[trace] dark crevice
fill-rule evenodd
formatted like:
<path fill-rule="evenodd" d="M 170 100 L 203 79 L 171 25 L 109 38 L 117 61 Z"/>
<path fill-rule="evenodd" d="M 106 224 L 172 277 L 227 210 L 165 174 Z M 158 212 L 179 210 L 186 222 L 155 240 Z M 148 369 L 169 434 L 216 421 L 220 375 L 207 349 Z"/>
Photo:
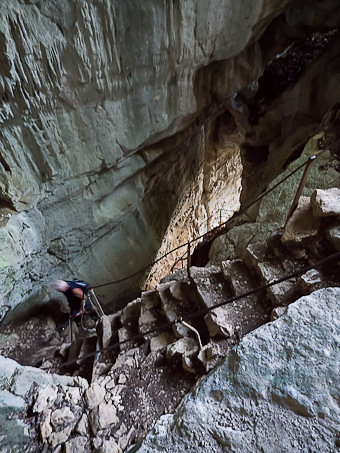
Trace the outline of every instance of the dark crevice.
<path fill-rule="evenodd" d="M 5 160 L 1 154 L 0 155 L 0 162 L 3 167 L 5 171 L 11 173 L 11 171 L 10 167 Z"/>
<path fill-rule="evenodd" d="M 330 43 L 330 42 L 339 38 L 339 28 L 330 31 L 313 33 L 306 38 L 297 38 L 281 53 L 274 58 L 267 66 L 263 74 L 259 79 L 258 84 L 258 89 L 255 95 L 248 103 L 250 115 L 249 121 L 251 125 L 256 125 L 263 114 L 262 111 L 262 106 L 268 104 L 276 98 L 290 86 L 295 83 L 306 68 L 310 64 L 324 52 Z"/>
<path fill-rule="evenodd" d="M 258 146 L 252 146 L 246 143 L 243 146 L 245 153 L 245 158 L 248 164 L 249 163 L 258 164 L 266 162 L 268 158 L 269 154 L 269 147 L 268 145 Z"/>
<path fill-rule="evenodd" d="M 284 171 L 292 162 L 300 157 L 306 145 L 307 144 L 302 144 L 304 145 L 299 146 L 289 157 L 285 162 L 282 168 L 283 168 Z"/>

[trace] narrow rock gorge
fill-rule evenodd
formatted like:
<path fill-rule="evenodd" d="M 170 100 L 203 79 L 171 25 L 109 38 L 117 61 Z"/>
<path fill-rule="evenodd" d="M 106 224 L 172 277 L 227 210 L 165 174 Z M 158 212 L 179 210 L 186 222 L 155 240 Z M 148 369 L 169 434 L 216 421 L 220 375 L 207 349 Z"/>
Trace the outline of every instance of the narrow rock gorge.
<path fill-rule="evenodd" d="M 313 264 L 339 251 L 340 27 L 339 1 L 247 0 L 125 0 L 2 0 L 0 6 L 0 349 L 0 452 L 64 452 L 175 451 L 334 452 L 340 446 L 337 375 L 338 365 L 340 258 L 313 269 Z M 73 325 L 75 339 L 58 331 L 65 301 L 53 288 L 54 280 L 83 278 L 93 286 L 106 314 L 97 324 Z M 287 217 L 307 160 L 317 155 L 288 221 Z M 257 295 L 238 300 L 239 296 L 293 272 L 295 276 Z M 179 320 L 198 310 L 205 314 L 192 321 L 202 340 Z M 257 199 L 287 176 L 286 180 L 257 203 Z M 213 307 L 231 298 L 238 299 L 227 306 Z M 147 333 L 162 324 L 167 326 L 164 331 Z M 72 362 L 71 366 L 61 367 L 63 361 Z M 312 361 L 316 370 L 307 369 Z"/>
<path fill-rule="evenodd" d="M 186 2 L 138 2 L 30 1 L 6 0 L 1 3 L 1 149 L 1 276 L 3 312 L 17 307 L 16 314 L 53 297 L 51 283 L 55 278 L 76 276 L 95 284 L 123 278 L 148 264 L 155 256 L 217 224 L 217 217 L 206 221 L 219 209 L 223 209 L 224 220 L 239 208 L 241 203 L 255 196 L 290 160 L 297 156 L 308 139 L 319 130 L 322 120 L 327 123 L 337 117 L 339 7 L 336 1 L 317 2 L 310 7 L 301 2 L 278 1 L 242 2 L 231 1 Z M 138 291 L 140 281 L 147 276 L 139 275 L 133 279 L 102 291 L 100 295 L 111 312 L 113 301 L 127 299 Z"/>

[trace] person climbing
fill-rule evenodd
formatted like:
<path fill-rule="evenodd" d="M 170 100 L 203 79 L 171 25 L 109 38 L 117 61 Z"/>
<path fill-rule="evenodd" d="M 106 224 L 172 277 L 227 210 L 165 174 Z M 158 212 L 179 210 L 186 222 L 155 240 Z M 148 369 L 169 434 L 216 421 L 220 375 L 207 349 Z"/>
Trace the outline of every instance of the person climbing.
<path fill-rule="evenodd" d="M 78 279 L 70 281 L 58 280 L 55 284 L 55 289 L 65 295 L 70 309 L 70 318 L 71 320 L 75 319 L 80 316 L 85 312 L 92 311 L 92 305 L 88 294 L 89 288 L 89 284 L 84 281 Z M 68 320 L 61 325 L 61 330 L 65 330 L 68 324 Z"/>

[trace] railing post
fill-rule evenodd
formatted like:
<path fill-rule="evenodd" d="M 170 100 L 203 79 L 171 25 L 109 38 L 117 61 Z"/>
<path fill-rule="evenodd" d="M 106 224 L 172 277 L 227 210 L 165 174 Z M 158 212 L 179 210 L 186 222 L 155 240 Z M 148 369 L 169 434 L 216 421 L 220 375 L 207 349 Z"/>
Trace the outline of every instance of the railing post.
<path fill-rule="evenodd" d="M 189 280 L 190 280 L 191 277 L 190 272 L 191 259 L 190 246 L 190 241 L 188 241 L 187 258 L 187 272 Z"/>
<path fill-rule="evenodd" d="M 73 331 L 72 320 L 73 319 L 69 318 L 69 323 L 70 339 L 70 343 L 72 343 L 73 339 Z"/>
<path fill-rule="evenodd" d="M 93 301 L 96 308 L 99 313 L 100 317 L 106 316 L 95 294 L 93 289 L 91 288 L 89 291 L 91 296 L 93 297 Z"/>
<path fill-rule="evenodd" d="M 298 204 L 298 201 L 300 197 L 306 183 L 311 167 L 312 163 L 313 163 L 317 156 L 315 155 L 314 155 L 309 158 L 307 162 L 302 176 L 298 187 L 293 201 L 288 214 L 285 222 L 284 227 L 285 228 L 289 219 L 295 210 Z"/>

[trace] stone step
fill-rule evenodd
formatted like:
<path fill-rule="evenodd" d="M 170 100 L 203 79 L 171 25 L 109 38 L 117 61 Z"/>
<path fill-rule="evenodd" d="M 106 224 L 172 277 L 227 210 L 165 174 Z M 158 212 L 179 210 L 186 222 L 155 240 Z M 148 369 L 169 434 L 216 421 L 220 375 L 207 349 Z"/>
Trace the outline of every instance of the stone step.
<path fill-rule="evenodd" d="M 254 294 L 231 303 L 225 306 L 225 315 L 228 315 L 230 324 L 232 325 L 234 330 L 237 334 L 242 336 L 258 327 L 264 323 L 267 317 L 263 295 Z M 243 294 L 253 289 L 259 285 L 254 285 L 248 268 L 242 260 L 238 259 L 234 260 L 223 261 L 221 264 L 221 269 L 226 280 L 228 280 L 235 296 Z"/>
<path fill-rule="evenodd" d="M 225 279 L 223 273 L 219 267 L 213 266 L 207 268 L 197 267 L 190 267 L 191 278 L 195 285 L 203 307 L 209 308 L 214 305 L 232 296 L 233 294 L 229 283 Z"/>
<path fill-rule="evenodd" d="M 204 302 L 205 306 L 210 307 L 220 302 L 228 299 L 236 295 L 241 295 L 254 287 L 247 267 L 242 260 L 234 260 L 232 261 L 226 261 L 221 264 L 221 268 L 214 267 L 208 268 L 193 268 L 192 275 L 198 290 Z M 243 335 L 253 330 L 264 323 L 267 317 L 262 300 L 258 301 L 258 296 L 254 295 L 214 309 L 205 316 L 205 322 L 208 328 L 210 337 L 221 336 L 228 338 L 237 335 Z"/>
<path fill-rule="evenodd" d="M 270 254 L 266 243 L 255 243 L 248 246 L 243 253 L 243 258 L 246 264 L 255 271 L 261 280 L 262 284 L 267 284 L 284 276 L 300 269 L 304 265 L 300 262 L 296 262 L 287 252 L 287 256 L 279 258 L 273 254 Z M 286 305 L 294 300 L 297 296 L 297 278 L 293 278 L 268 288 L 267 295 L 274 306 Z"/>
<path fill-rule="evenodd" d="M 138 324 L 141 311 L 141 307 L 142 303 L 140 298 L 138 298 L 128 304 L 121 312 L 120 320 L 122 327 L 124 327 L 131 336 L 137 335 L 139 332 L 139 324 Z"/>
<path fill-rule="evenodd" d="M 171 282 L 161 284 L 156 287 L 157 291 L 161 300 L 162 308 L 165 315 L 168 321 L 173 322 L 178 318 L 189 314 L 194 311 L 194 310 L 185 294 L 185 287 L 187 283 L 179 281 L 169 281 Z M 177 323 L 172 326 L 173 332 L 177 338 L 186 337 L 191 337 L 192 335 L 191 330 L 181 324 Z"/>
<path fill-rule="evenodd" d="M 229 282 L 230 286 L 233 291 L 234 295 L 238 296 L 254 288 L 248 267 L 245 264 L 240 258 L 236 260 L 231 260 L 221 262 L 221 268 L 224 278 Z"/>
<path fill-rule="evenodd" d="M 234 292 L 231 286 L 230 279 L 226 279 L 224 274 L 220 267 L 213 266 L 206 268 L 191 267 L 191 274 L 193 281 L 196 286 L 198 294 L 204 307 L 209 308 L 219 303 L 228 299 L 234 295 Z M 225 305 L 212 310 L 204 317 L 204 321 L 209 332 L 210 337 L 220 336 L 228 338 L 234 335 L 237 324 L 234 317 L 230 306 L 229 305 Z"/>
<path fill-rule="evenodd" d="M 121 327 L 118 330 L 118 338 L 119 342 L 125 341 L 131 339 L 139 334 L 139 319 L 141 311 L 141 300 L 142 299 L 138 298 L 131 302 L 121 311 L 120 320 Z M 127 342 L 119 346 L 121 351 L 125 351 L 131 348 L 131 343 Z"/>
<path fill-rule="evenodd" d="M 313 292 L 320 289 L 330 287 L 336 285 L 330 281 L 325 279 L 321 272 L 315 269 L 311 269 L 302 275 L 298 278 L 298 282 L 299 288 L 301 292 L 301 295 L 308 295 Z"/>
<path fill-rule="evenodd" d="M 153 290 L 151 291 L 147 291 L 142 293 L 141 298 L 141 307 L 140 316 L 138 321 L 139 329 L 139 333 L 144 334 L 150 330 L 165 324 L 169 321 L 168 320 L 164 313 L 160 296 L 157 290 Z M 144 335 L 145 340 L 151 340 L 155 336 L 157 336 L 163 332 L 159 331 L 158 333 L 148 334 Z M 171 336 L 169 335 L 162 338 L 164 343 L 164 339 L 169 337 L 169 342 Z M 169 328 L 166 333 L 170 333 L 173 329 Z M 175 339 L 171 340 L 175 342 Z"/>

